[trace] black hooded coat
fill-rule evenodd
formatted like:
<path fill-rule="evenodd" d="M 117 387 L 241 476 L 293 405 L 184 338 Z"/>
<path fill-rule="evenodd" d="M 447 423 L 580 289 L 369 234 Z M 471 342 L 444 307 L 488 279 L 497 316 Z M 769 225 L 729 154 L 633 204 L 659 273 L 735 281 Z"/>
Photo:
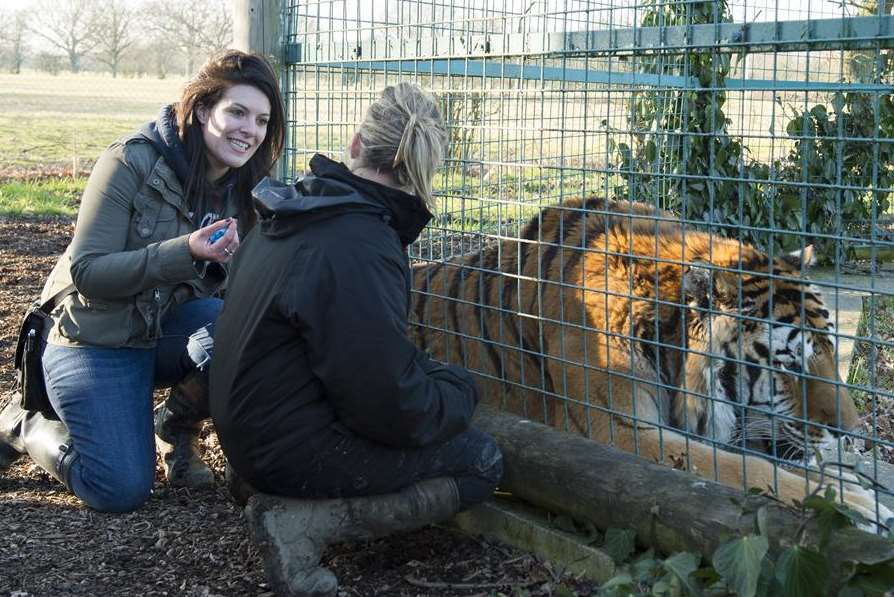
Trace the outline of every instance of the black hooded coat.
<path fill-rule="evenodd" d="M 292 188 L 267 179 L 253 191 L 260 222 L 245 239 L 233 264 L 224 309 L 216 325 L 214 361 L 211 370 L 211 412 L 223 450 L 235 471 L 260 490 L 275 492 L 282 484 L 291 485 L 324 446 L 317 439 L 331 436 L 332 427 L 344 429 L 388 447 L 413 448 L 443 442 L 468 429 L 478 397 L 472 378 L 464 369 L 434 361 L 413 345 L 407 336 L 411 275 L 405 250 L 432 217 L 417 197 L 351 174 L 343 165 L 318 155 L 311 160 L 312 173 Z"/>

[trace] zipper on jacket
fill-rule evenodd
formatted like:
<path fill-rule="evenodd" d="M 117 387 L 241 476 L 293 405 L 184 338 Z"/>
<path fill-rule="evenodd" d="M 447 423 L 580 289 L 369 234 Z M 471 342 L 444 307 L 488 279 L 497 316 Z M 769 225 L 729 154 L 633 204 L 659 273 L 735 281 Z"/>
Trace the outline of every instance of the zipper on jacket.
<path fill-rule="evenodd" d="M 160 335 L 161 321 L 161 305 L 160 292 L 159 288 L 155 288 L 153 292 L 154 310 L 155 323 L 154 338 L 158 338 L 161 334 Z"/>
<path fill-rule="evenodd" d="M 146 335 L 149 340 L 157 339 L 159 335 L 160 305 L 160 290 L 156 287 L 153 291 L 153 301 L 147 310 L 146 317 L 145 317 L 147 326 Z"/>

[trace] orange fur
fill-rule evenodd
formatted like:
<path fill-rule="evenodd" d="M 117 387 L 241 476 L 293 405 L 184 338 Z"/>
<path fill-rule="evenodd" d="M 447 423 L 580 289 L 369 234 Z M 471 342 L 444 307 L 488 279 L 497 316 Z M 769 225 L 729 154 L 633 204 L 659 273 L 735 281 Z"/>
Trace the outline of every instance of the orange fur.
<path fill-rule="evenodd" d="M 856 409 L 840 382 L 829 335 L 829 316 L 818 293 L 800 278 L 800 268 L 783 257 L 772 260 L 751 246 L 684 227 L 674 215 L 639 204 L 588 199 L 547 208 L 529 222 L 518 239 L 505 240 L 449 262 L 414 265 L 413 340 L 438 359 L 464 365 L 476 374 L 484 400 L 507 410 L 658 461 L 684 468 L 735 487 L 775 487 L 787 500 L 802 499 L 809 485 L 803 476 L 776 469 L 767 459 L 714 449 L 732 429 L 717 429 L 721 420 L 711 414 L 742 397 L 749 404 L 769 399 L 759 388 L 776 387 L 775 399 L 787 395 L 787 415 L 766 417 L 768 413 L 780 414 L 780 403 L 748 409 L 754 418 L 763 416 L 792 436 L 820 437 L 823 427 L 850 430 L 858 424 Z M 761 354 L 771 332 L 769 321 L 785 322 L 811 345 L 806 381 Z M 702 437 L 702 441 L 686 438 L 679 429 Z M 807 414 L 808 425 L 797 422 Z"/>

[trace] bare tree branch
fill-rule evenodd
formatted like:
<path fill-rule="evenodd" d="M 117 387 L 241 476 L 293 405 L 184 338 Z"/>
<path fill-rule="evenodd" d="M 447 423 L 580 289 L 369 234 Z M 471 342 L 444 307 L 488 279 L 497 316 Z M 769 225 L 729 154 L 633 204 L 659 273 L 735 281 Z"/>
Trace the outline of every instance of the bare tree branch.
<path fill-rule="evenodd" d="M 13 12 L 0 12 L 0 53 L 6 60 L 12 73 L 19 74 L 28 48 L 25 37 L 27 16 L 24 10 L 20 10 Z"/>
<path fill-rule="evenodd" d="M 126 0 L 106 0 L 105 5 L 95 17 L 93 32 L 97 50 L 96 59 L 110 68 L 113 78 L 117 77 L 119 66 L 124 53 L 134 45 L 136 38 L 133 27 L 137 17 L 137 13 Z"/>
<path fill-rule="evenodd" d="M 66 54 L 69 60 L 71 72 L 76 73 L 80 71 L 81 59 L 96 46 L 95 26 L 96 14 L 93 10 L 97 3 L 88 0 L 38 0 L 35 10 L 31 15 L 29 30 Z"/>
<path fill-rule="evenodd" d="M 228 46 L 232 38 L 232 20 L 228 0 L 194 0 L 190 2 L 179 0 L 153 0 L 147 7 L 146 12 L 154 31 L 164 39 L 170 46 L 180 52 L 186 60 L 186 70 L 189 75 L 195 71 L 198 61 L 210 53 Z"/>

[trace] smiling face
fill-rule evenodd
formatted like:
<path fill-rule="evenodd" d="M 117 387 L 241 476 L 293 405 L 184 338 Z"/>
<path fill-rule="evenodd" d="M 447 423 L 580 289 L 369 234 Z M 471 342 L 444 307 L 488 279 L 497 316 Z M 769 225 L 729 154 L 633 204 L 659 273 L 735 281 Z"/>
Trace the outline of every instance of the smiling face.
<path fill-rule="evenodd" d="M 208 165 L 206 174 L 209 181 L 215 181 L 225 175 L 230 168 L 239 168 L 246 164 L 256 152 L 266 137 L 267 127 L 270 117 L 271 105 L 265 94 L 253 86 L 239 84 L 227 89 L 219 101 L 209 109 L 201 107 L 197 110 L 197 115 L 202 127 Z"/>

